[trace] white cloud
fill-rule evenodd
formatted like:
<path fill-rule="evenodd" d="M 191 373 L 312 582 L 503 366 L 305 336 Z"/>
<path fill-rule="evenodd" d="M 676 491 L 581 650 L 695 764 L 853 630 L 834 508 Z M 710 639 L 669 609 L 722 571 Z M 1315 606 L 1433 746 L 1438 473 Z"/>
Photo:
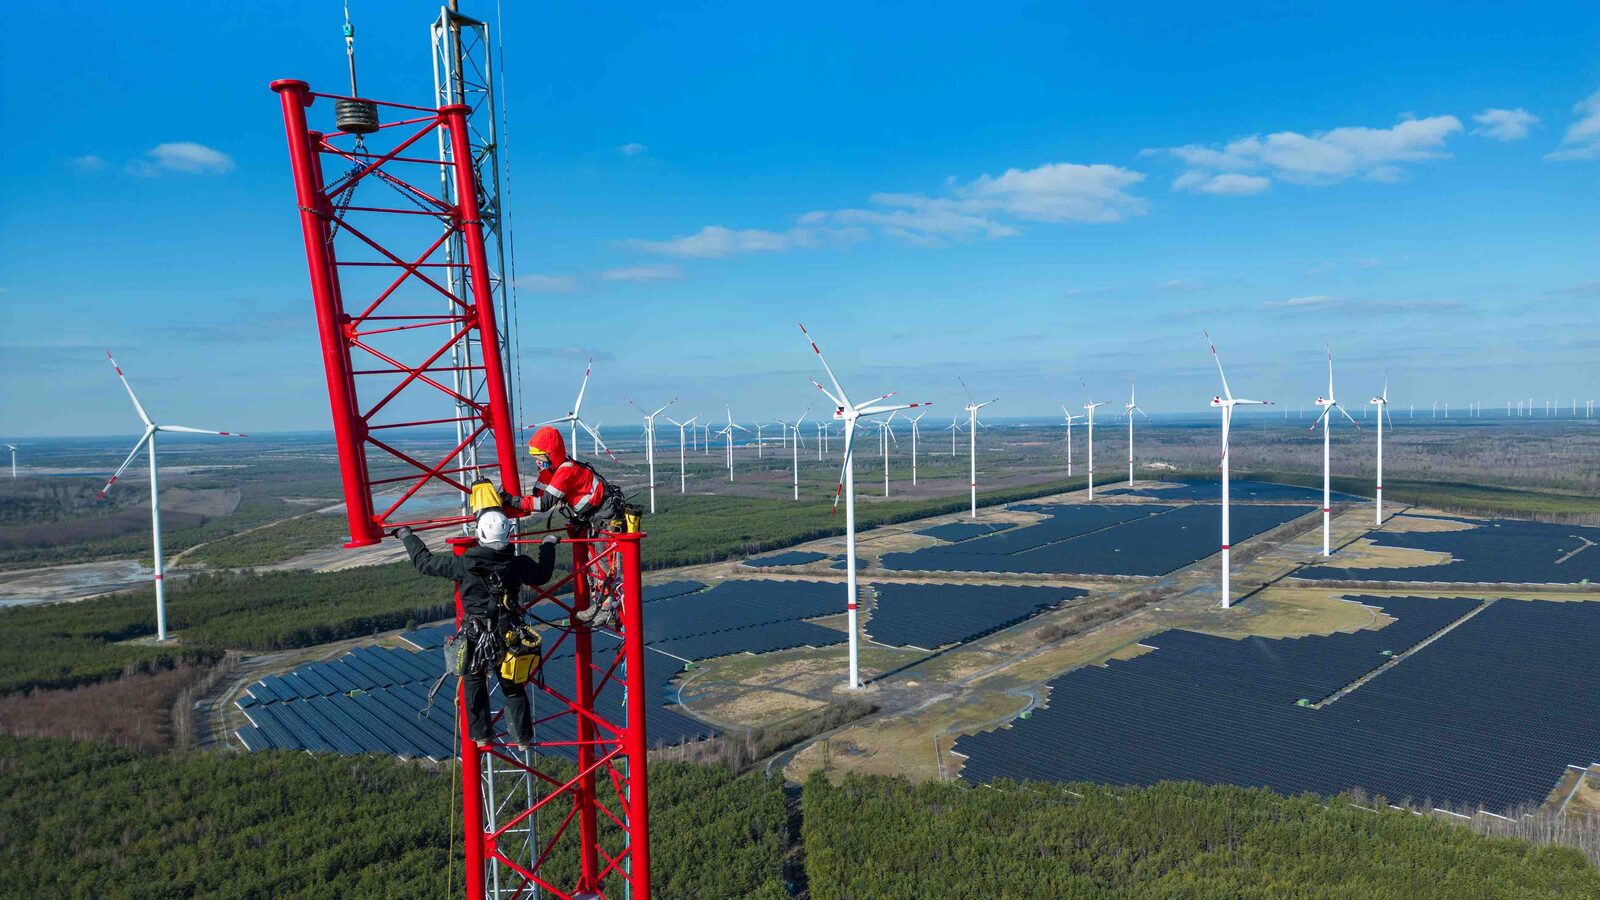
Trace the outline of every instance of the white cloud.
<path fill-rule="evenodd" d="M 681 270 L 675 265 L 644 265 L 611 269 L 601 272 L 599 276 L 602 280 L 613 281 L 644 282 L 671 280 L 681 277 Z"/>
<path fill-rule="evenodd" d="M 758 229 L 733 230 L 722 226 L 704 226 L 699 232 L 661 241 L 633 240 L 627 242 L 629 246 L 647 252 L 689 258 L 722 258 L 751 253 L 784 251 L 797 248 L 815 246 L 818 236 L 814 230 L 806 228 L 793 228 L 783 233 Z"/>
<path fill-rule="evenodd" d="M 1163 290 L 1190 293 L 1201 291 L 1209 287 L 1209 283 L 1201 279 L 1183 278 L 1175 278 L 1159 282 L 1156 287 Z"/>
<path fill-rule="evenodd" d="M 102 171 L 107 168 L 107 163 L 101 156 L 91 154 L 70 158 L 69 163 L 76 171 L 83 173 L 93 173 Z"/>
<path fill-rule="evenodd" d="M 576 279 L 570 276 L 560 276 L 541 274 L 532 274 L 517 277 L 514 283 L 516 288 L 536 293 L 569 293 L 575 291 L 578 285 Z"/>
<path fill-rule="evenodd" d="M 1376 257 L 1359 257 L 1353 259 L 1360 268 L 1368 270 L 1380 268 L 1382 262 Z"/>
<path fill-rule="evenodd" d="M 1269 189 L 1271 185 L 1270 178 L 1233 172 L 1214 174 L 1196 170 L 1188 170 L 1181 175 L 1172 183 L 1172 189 L 1223 195 L 1247 195 L 1260 193 Z"/>
<path fill-rule="evenodd" d="M 145 157 L 131 162 L 125 167 L 129 173 L 147 178 L 164 173 L 191 174 L 224 174 L 233 170 L 235 166 L 231 156 L 201 144 L 190 142 L 170 142 L 157 145 L 146 152 Z"/>
<path fill-rule="evenodd" d="M 1561 144 L 1556 151 L 1547 154 L 1545 158 L 1551 160 L 1588 160 L 1600 157 L 1600 91 L 1597 91 L 1575 105 L 1573 111 L 1577 119 L 1567 128 Z"/>
<path fill-rule="evenodd" d="M 1174 182 L 1173 189 L 1239 194 L 1264 191 L 1270 179 L 1310 185 L 1326 185 L 1354 178 L 1382 181 L 1395 181 L 1401 174 L 1400 164 L 1447 157 L 1442 149 L 1447 139 L 1464 128 L 1456 117 L 1447 115 L 1420 119 L 1404 119 L 1389 129 L 1350 126 L 1308 135 L 1290 131 L 1244 137 L 1220 146 L 1191 145 L 1169 148 L 1166 152 L 1184 162 L 1189 169 Z M 1217 182 L 1223 174 L 1262 173 Z"/>
<path fill-rule="evenodd" d="M 1361 300 L 1331 295 L 1308 295 L 1264 302 L 1261 307 L 1266 310 L 1317 312 L 1335 311 L 1374 314 L 1417 312 L 1441 312 L 1458 310 L 1465 306 L 1458 300 L 1415 300 L 1379 301 Z"/>
<path fill-rule="evenodd" d="M 1539 117 L 1521 108 L 1509 109 L 1489 108 L 1471 118 L 1479 127 L 1473 129 L 1472 133 L 1497 141 L 1506 142 L 1521 140 L 1528 136 L 1530 128 L 1539 122 Z"/>
<path fill-rule="evenodd" d="M 648 152 L 648 147 L 640 143 L 631 142 L 622 145 L 617 148 L 620 153 L 626 156 L 634 156 L 644 154 Z"/>
<path fill-rule="evenodd" d="M 922 246 L 943 246 L 955 241 L 1009 237 L 1020 233 L 1019 222 L 1115 222 L 1147 212 L 1147 202 L 1127 191 L 1146 177 L 1141 173 L 1108 164 L 1051 163 L 1027 170 L 1009 169 L 997 176 L 983 175 L 967 183 L 948 179 L 943 197 L 895 191 L 870 194 L 868 207 L 812 211 L 799 217 L 797 226 L 781 232 L 757 229 L 735 230 L 720 226 L 706 226 L 696 233 L 662 241 L 633 240 L 628 245 L 649 252 L 688 257 L 720 258 L 745 253 L 782 251 L 816 246 L 824 242 L 862 241 L 874 233 Z"/>

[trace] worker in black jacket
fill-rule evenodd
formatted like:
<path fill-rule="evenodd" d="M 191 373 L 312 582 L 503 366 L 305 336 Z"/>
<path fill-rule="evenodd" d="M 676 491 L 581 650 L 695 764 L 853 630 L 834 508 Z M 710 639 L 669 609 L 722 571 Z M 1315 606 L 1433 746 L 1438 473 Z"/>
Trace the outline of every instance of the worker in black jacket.
<path fill-rule="evenodd" d="M 410 528 L 400 527 L 394 534 L 402 540 L 415 567 L 421 574 L 452 579 L 459 586 L 463 617 L 456 639 L 469 641 L 464 686 L 469 735 L 481 748 L 490 745 L 493 736 L 487 679 L 490 668 L 496 671 L 507 714 L 507 731 L 514 743 L 522 745 L 532 741 L 532 730 L 525 684 L 518 684 L 499 677 L 498 666 L 503 648 L 496 639 L 513 621 L 522 587 L 546 584 L 554 571 L 556 535 L 549 535 L 539 544 L 537 560 L 516 553 L 509 544 L 509 520 L 499 509 L 482 511 L 476 523 L 477 544 L 460 556 L 434 555 Z"/>

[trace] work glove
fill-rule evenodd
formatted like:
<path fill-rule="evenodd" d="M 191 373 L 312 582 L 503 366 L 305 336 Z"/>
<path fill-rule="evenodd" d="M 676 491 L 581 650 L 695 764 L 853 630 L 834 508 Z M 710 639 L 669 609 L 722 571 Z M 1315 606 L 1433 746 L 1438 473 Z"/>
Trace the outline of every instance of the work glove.
<path fill-rule="evenodd" d="M 395 537 L 403 541 L 408 538 L 414 536 L 414 532 L 409 526 L 401 526 L 393 532 Z"/>

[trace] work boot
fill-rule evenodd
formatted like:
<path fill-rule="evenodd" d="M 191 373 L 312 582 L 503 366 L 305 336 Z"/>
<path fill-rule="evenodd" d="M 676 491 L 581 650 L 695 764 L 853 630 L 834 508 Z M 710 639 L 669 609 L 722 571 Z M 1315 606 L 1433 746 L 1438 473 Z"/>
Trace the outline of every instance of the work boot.
<path fill-rule="evenodd" d="M 593 605 L 577 613 L 577 620 L 582 624 L 591 628 L 605 628 L 615 623 L 613 604 L 609 599 L 598 605 Z"/>

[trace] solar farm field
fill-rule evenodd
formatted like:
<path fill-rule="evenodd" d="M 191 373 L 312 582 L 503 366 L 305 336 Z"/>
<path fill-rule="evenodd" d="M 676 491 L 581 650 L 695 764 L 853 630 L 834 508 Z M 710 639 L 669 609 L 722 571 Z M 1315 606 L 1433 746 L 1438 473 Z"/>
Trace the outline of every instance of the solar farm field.
<path fill-rule="evenodd" d="M 1066 601 L 1084 596 L 1088 592 L 1075 588 L 941 584 L 887 584 L 875 584 L 876 602 L 866 629 L 872 639 L 881 644 L 927 650 L 969 641 L 1024 620 Z"/>
<path fill-rule="evenodd" d="M 455 677 L 447 677 L 431 712 L 423 716 L 428 689 L 444 667 L 441 648 L 454 625 L 445 622 L 402 635 L 415 649 L 360 647 L 335 660 L 305 665 L 283 675 L 270 676 L 251 685 L 237 703 L 251 723 L 237 733 L 248 750 L 293 749 L 354 754 L 374 752 L 413 758 L 449 758 L 455 741 L 451 699 L 455 693 Z M 670 684 L 686 663 L 741 653 L 763 653 L 790 648 L 831 646 L 845 641 L 843 633 L 804 620 L 837 613 L 843 606 L 843 587 L 829 582 L 728 581 L 709 589 L 697 581 L 677 581 L 646 587 L 648 659 L 646 677 L 662 704 L 650 713 L 647 732 L 652 745 L 671 745 L 715 736 L 716 730 L 673 709 Z M 555 629 L 542 630 L 548 658 L 543 670 L 547 684 L 572 697 L 575 677 L 572 652 Z M 538 740 L 560 742 L 575 741 L 569 718 L 541 725 Z M 596 631 L 595 661 L 604 671 L 620 644 L 609 632 Z M 621 687 L 614 682 L 602 688 L 597 705 L 622 704 Z M 548 752 L 571 756 L 571 746 L 557 746 Z M 538 695 L 531 693 L 538 717 Z"/>
<path fill-rule="evenodd" d="M 1148 785 L 1167 780 L 1188 780 L 1332 795 L 1357 787 L 1391 799 L 1500 812 L 1542 802 L 1569 765 L 1586 766 L 1600 759 L 1600 656 L 1593 652 L 1593 635 L 1600 626 L 1598 602 L 1354 597 L 1396 620 L 1376 630 L 1294 639 L 1227 639 L 1183 631 L 1166 631 L 1143 642 L 1156 649 L 1133 659 L 1077 669 L 1050 681 L 1048 705 L 1001 729 L 960 737 L 955 750 L 967 758 L 961 776 L 972 783 L 1010 778 Z M 1349 692 L 1339 691 L 1452 624 L 1457 625 Z"/>
<path fill-rule="evenodd" d="M 886 570 L 980 572 L 1013 574 L 1164 575 L 1216 553 L 1220 506 L 1215 504 L 1166 505 L 1164 504 L 1069 504 L 1027 507 L 1049 516 L 1039 523 L 908 552 L 884 553 L 881 563 Z M 1232 533 L 1236 544 L 1315 510 L 1304 505 L 1238 505 L 1232 509 Z"/>
<path fill-rule="evenodd" d="M 1423 550 L 1448 553 L 1452 559 L 1445 564 L 1386 568 L 1348 568 L 1326 565 L 1306 568 L 1296 573 L 1296 577 L 1314 580 L 1430 582 L 1436 583 L 1551 584 L 1600 583 L 1600 527 L 1567 525 L 1508 519 L 1475 520 L 1453 519 L 1471 527 L 1464 530 L 1425 532 L 1379 530 L 1369 535 L 1376 546 Z"/>
<path fill-rule="evenodd" d="M 1157 486 L 1123 487 L 1105 489 L 1103 495 L 1131 497 L 1161 501 L 1220 501 L 1220 482 L 1214 481 L 1164 482 Z M 1246 480 L 1230 480 L 1230 497 L 1233 502 L 1267 502 L 1320 503 L 1323 496 L 1320 489 L 1270 482 Z M 1331 491 L 1332 502 L 1352 502 L 1369 499 L 1338 491 Z"/>

